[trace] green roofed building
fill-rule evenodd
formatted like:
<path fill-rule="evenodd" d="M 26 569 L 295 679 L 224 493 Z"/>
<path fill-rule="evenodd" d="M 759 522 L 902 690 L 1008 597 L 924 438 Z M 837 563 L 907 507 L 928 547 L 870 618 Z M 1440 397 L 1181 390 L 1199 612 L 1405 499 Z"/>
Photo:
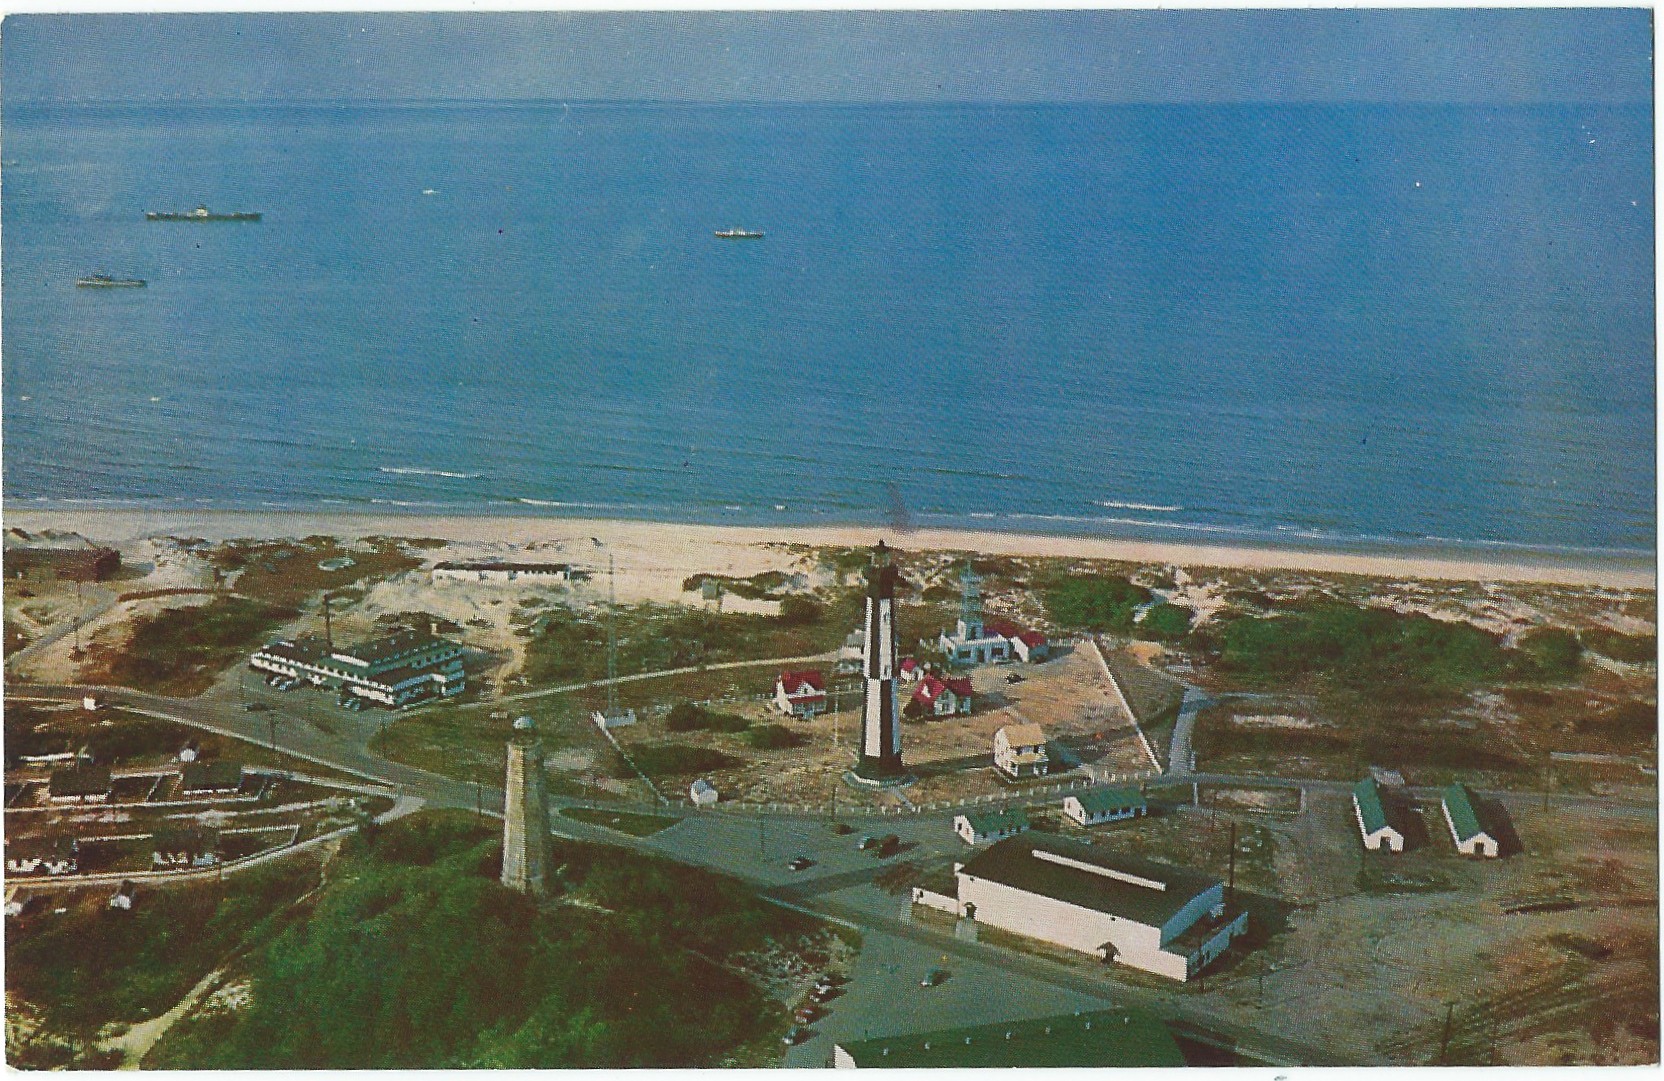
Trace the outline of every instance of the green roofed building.
<path fill-rule="evenodd" d="M 953 825 L 955 833 L 967 843 L 972 845 L 1014 836 L 1028 830 L 1031 824 L 1025 812 L 1020 807 L 982 812 L 965 812 L 955 817 Z"/>
<path fill-rule="evenodd" d="M 1388 819 L 1377 783 L 1372 777 L 1363 779 L 1355 785 L 1352 794 L 1355 812 L 1365 848 L 1371 850 L 1379 850 L 1385 846 L 1390 852 L 1403 852 L 1404 838 L 1401 832 L 1393 827 Z"/>
<path fill-rule="evenodd" d="M 1477 808 L 1478 801 L 1470 789 L 1458 782 L 1444 790 L 1442 802 L 1444 817 L 1458 851 L 1465 855 L 1493 858 L 1499 856 L 1499 846 L 1495 835 L 1486 829 Z"/>
<path fill-rule="evenodd" d="M 832 1063 L 838 1068 L 1159 1067 L 1184 1065 L 1182 1054 L 1167 1028 L 1156 1018 L 1136 1011 L 1106 1010 L 945 1030 L 835 1044 Z"/>
<path fill-rule="evenodd" d="M 1086 826 L 1138 817 L 1149 813 L 1146 798 L 1136 789 L 1121 787 L 1106 787 L 1067 796 L 1062 805 L 1063 812 L 1079 824 Z"/>

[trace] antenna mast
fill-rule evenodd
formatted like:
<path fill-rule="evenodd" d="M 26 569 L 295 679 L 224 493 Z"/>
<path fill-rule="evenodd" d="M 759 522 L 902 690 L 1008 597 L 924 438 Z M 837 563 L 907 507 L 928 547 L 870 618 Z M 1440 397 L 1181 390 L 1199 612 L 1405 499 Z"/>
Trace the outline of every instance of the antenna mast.
<path fill-rule="evenodd" d="M 609 600 L 607 612 L 607 631 L 608 641 L 607 664 L 607 704 L 605 714 L 609 719 L 618 715 L 617 689 L 617 646 L 615 622 L 616 593 L 615 584 L 615 557 L 609 552 Z"/>

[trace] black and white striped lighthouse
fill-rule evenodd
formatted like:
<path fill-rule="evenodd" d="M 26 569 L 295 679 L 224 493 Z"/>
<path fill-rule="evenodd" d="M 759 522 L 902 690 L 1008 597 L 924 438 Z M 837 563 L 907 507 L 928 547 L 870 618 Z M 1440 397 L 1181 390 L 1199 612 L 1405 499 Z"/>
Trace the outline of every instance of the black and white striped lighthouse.
<path fill-rule="evenodd" d="M 865 613 L 865 642 L 863 650 L 863 673 L 865 684 L 859 759 L 853 779 L 870 784 L 896 784 L 911 780 L 902 761 L 900 719 L 896 680 L 897 636 L 895 617 L 895 591 L 897 572 L 891 561 L 890 552 L 881 539 L 874 552 L 871 563 L 864 571 L 867 582 Z"/>

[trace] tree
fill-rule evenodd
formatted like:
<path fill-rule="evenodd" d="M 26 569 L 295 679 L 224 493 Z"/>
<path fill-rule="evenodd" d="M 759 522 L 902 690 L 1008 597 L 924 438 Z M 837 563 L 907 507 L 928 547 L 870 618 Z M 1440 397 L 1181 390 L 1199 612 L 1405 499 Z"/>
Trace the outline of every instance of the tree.
<path fill-rule="evenodd" d="M 1062 626 L 1096 631 L 1127 630 L 1132 626 L 1134 609 L 1152 599 L 1150 592 L 1121 577 L 1107 576 L 1072 576 L 1055 580 L 1043 588 L 1042 597 L 1052 621 Z"/>
<path fill-rule="evenodd" d="M 1173 641 L 1184 637 L 1189 631 L 1192 616 L 1188 609 L 1164 602 L 1151 607 L 1134 627 L 1135 634 L 1141 638 L 1162 641 Z"/>

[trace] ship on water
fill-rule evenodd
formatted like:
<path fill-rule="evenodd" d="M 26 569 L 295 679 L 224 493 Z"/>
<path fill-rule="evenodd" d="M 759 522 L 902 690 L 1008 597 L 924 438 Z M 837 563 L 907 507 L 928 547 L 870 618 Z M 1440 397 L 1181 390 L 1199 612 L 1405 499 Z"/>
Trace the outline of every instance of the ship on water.
<path fill-rule="evenodd" d="M 147 281 L 143 279 L 119 279 L 109 275 L 101 274 L 94 274 L 76 279 L 76 287 L 91 288 L 123 288 L 146 287 Z"/>
<path fill-rule="evenodd" d="M 760 231 L 750 231 L 737 227 L 724 230 L 717 230 L 714 235 L 719 238 L 728 239 L 759 239 L 764 237 L 764 233 Z"/>
<path fill-rule="evenodd" d="M 257 212 L 245 212 L 213 213 L 205 206 L 200 206 L 188 212 L 146 211 L 146 221 L 261 221 L 261 214 Z"/>

